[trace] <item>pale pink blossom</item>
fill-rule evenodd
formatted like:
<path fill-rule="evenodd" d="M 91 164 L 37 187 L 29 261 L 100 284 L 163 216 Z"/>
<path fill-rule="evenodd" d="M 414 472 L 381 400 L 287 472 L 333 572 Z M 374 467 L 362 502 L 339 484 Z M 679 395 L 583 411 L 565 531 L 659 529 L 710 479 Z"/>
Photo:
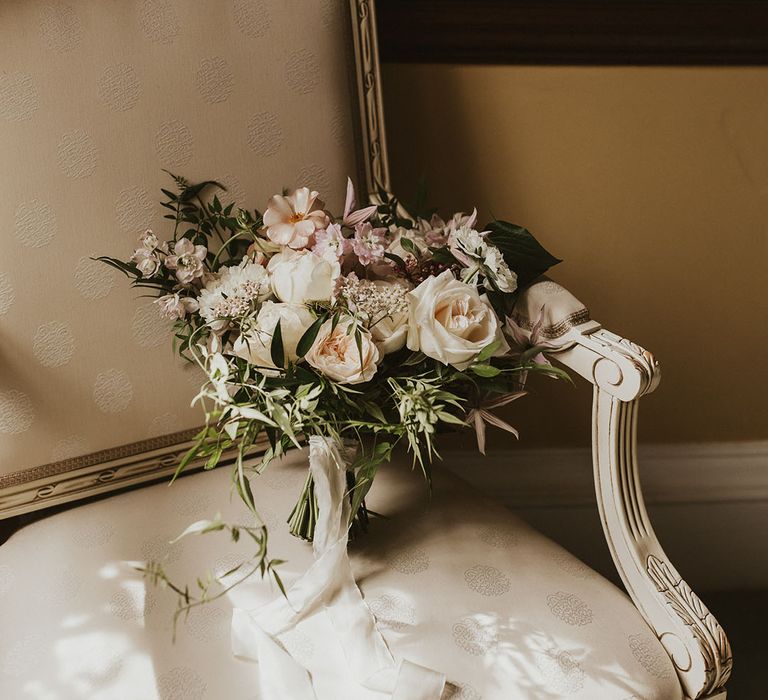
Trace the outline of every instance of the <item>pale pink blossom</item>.
<path fill-rule="evenodd" d="M 162 257 L 168 253 L 168 248 L 166 243 L 160 243 L 158 238 L 150 229 L 146 229 L 138 238 L 138 247 L 131 256 L 130 260 L 135 263 L 142 277 L 150 277 L 154 275 L 159 271 L 162 261 Z"/>
<path fill-rule="evenodd" d="M 339 224 L 334 223 L 329 225 L 327 228 L 316 232 L 315 237 L 315 243 L 311 251 L 330 262 L 336 262 L 351 251 L 351 244 L 349 240 L 344 237 L 341 228 Z"/>
<path fill-rule="evenodd" d="M 183 284 L 188 284 L 192 282 L 196 279 L 202 277 L 205 272 L 203 262 L 207 254 L 207 250 L 205 246 L 195 245 L 188 239 L 182 238 L 173 245 L 173 253 L 167 256 L 165 260 L 165 264 L 168 269 L 175 271 L 176 277 L 179 282 Z"/>
<path fill-rule="evenodd" d="M 135 250 L 130 259 L 131 262 L 135 263 L 139 272 L 142 277 L 151 277 L 159 271 L 161 265 L 161 261 L 154 251 L 142 247 Z"/>
<path fill-rule="evenodd" d="M 355 235 L 351 242 L 353 250 L 361 264 L 365 266 L 379 262 L 383 259 L 386 251 L 387 241 L 385 228 L 373 228 L 370 223 L 363 223 L 357 225 L 355 229 Z"/>
<path fill-rule="evenodd" d="M 447 244 L 451 235 L 462 228 L 473 229 L 477 221 L 477 211 L 476 207 L 471 214 L 467 215 L 462 212 L 455 213 L 446 223 L 439 215 L 434 214 L 429 221 L 422 219 L 418 219 L 416 228 L 420 231 L 423 237 L 429 246 L 440 247 Z"/>
<path fill-rule="evenodd" d="M 160 246 L 159 240 L 156 236 L 151 229 L 146 229 L 144 233 L 140 235 L 138 240 L 140 247 L 141 247 L 150 251 L 153 251 Z"/>
<path fill-rule="evenodd" d="M 324 204 L 318 199 L 318 192 L 309 190 L 306 186 L 296 190 L 288 197 L 276 195 L 270 199 L 268 207 L 263 216 L 264 227 L 267 237 L 274 243 L 296 249 L 306 248 L 312 241 L 316 231 L 326 228 L 329 222 L 329 218 L 322 208 Z"/>
<path fill-rule="evenodd" d="M 365 222 L 377 211 L 377 205 L 372 205 L 355 210 L 356 204 L 356 200 L 354 186 L 350 178 L 348 178 L 347 185 L 346 199 L 343 217 L 343 224 L 351 228 L 353 228 L 359 224 Z"/>
<path fill-rule="evenodd" d="M 184 318 L 189 313 L 193 313 L 198 310 L 198 303 L 193 297 L 181 297 L 179 293 L 175 293 L 166 295 L 157 299 L 154 303 L 158 305 L 161 316 L 172 320 L 179 320 Z"/>

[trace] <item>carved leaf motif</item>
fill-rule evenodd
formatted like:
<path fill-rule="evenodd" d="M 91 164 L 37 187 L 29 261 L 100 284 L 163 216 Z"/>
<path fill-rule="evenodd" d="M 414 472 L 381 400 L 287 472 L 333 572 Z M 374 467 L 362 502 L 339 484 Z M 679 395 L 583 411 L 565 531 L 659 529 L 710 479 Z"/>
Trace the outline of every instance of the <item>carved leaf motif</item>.
<path fill-rule="evenodd" d="M 667 603 L 689 628 L 697 643 L 704 661 L 705 673 L 705 683 L 701 694 L 723 686 L 730 675 L 732 664 L 732 657 L 730 646 L 723 630 L 715 618 L 683 579 L 673 575 L 668 565 L 657 557 L 650 555 L 647 560 L 646 570 L 657 589 L 664 597 Z"/>

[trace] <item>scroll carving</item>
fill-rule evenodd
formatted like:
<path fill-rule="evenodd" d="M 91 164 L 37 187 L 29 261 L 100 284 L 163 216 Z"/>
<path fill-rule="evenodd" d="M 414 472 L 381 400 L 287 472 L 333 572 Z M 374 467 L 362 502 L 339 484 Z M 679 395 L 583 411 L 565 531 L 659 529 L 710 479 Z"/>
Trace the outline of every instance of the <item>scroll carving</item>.
<path fill-rule="evenodd" d="M 634 603 L 660 640 L 671 659 L 687 699 L 724 698 L 723 688 L 731 672 L 732 654 L 726 635 L 716 619 L 669 562 L 655 535 L 644 504 L 638 471 L 636 442 L 638 398 L 656 389 L 660 378 L 660 368 L 653 355 L 635 343 L 603 329 L 596 323 L 591 321 L 571 330 L 569 337 L 572 344 L 553 356 L 594 383 L 593 423 L 593 446 L 595 487 L 605 536 L 618 571 Z"/>

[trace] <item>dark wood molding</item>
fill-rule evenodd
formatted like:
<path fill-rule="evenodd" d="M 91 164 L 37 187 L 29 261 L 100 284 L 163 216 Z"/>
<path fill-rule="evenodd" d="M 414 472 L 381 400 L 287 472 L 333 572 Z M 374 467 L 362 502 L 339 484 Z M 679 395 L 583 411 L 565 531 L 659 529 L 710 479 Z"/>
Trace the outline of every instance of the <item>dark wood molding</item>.
<path fill-rule="evenodd" d="M 768 65 L 768 0 L 489 0 L 380 0 L 377 4 L 380 53 L 384 62 L 570 65 Z"/>

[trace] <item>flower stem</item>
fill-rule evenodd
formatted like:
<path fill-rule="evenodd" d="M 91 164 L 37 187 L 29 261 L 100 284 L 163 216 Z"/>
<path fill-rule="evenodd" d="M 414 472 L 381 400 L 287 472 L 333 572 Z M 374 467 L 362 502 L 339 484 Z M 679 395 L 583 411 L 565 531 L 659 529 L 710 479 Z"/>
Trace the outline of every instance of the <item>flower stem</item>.
<path fill-rule="evenodd" d="M 318 506 L 314 491 L 314 481 L 310 473 L 308 474 L 301 494 L 288 519 L 289 531 L 294 536 L 309 542 L 313 541 L 314 533 L 318 518 Z M 367 532 L 369 520 L 368 510 L 363 502 L 358 510 L 351 519 L 350 526 L 350 540 L 361 534 Z M 355 475 L 347 471 L 347 480 L 351 501 L 355 480 Z"/>

